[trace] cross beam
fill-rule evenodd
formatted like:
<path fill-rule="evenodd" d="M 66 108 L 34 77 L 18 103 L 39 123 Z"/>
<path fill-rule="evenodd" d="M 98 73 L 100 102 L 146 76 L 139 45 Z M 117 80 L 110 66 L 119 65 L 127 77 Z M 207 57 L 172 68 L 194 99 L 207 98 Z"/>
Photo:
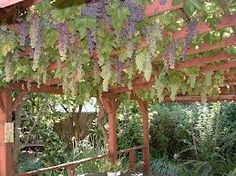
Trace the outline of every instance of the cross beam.
<path fill-rule="evenodd" d="M 207 57 L 196 58 L 189 60 L 184 61 L 175 65 L 175 69 L 178 70 L 183 70 L 181 69 L 197 66 L 202 66 L 206 64 L 218 61 L 226 60 L 230 60 L 228 59 L 235 57 L 236 55 L 229 54 L 227 53 L 222 53 L 224 52 L 217 54 L 213 56 Z"/>
<path fill-rule="evenodd" d="M 163 12 L 171 11 L 183 8 L 183 3 L 178 4 L 180 5 L 174 6 L 172 5 L 174 0 L 166 0 L 166 2 L 162 5 L 160 1 L 161 0 L 156 0 L 150 4 L 147 5 L 145 9 L 145 15 L 146 17 L 150 17 L 156 14 L 165 13 Z"/>
<path fill-rule="evenodd" d="M 176 102 L 181 103 L 188 103 L 201 102 L 201 97 L 199 96 L 177 96 L 174 102 L 169 98 L 170 97 L 164 99 L 164 103 L 172 103 Z M 211 96 L 207 96 L 207 102 L 211 102 L 224 101 L 236 101 L 236 95 L 234 94 L 228 94 L 230 95 L 225 95 Z"/>
<path fill-rule="evenodd" d="M 63 94 L 63 91 L 62 86 L 52 85 L 42 85 L 38 86 L 37 83 L 31 83 L 29 87 L 27 84 L 27 82 L 23 81 L 21 81 L 17 83 L 12 83 L 8 86 L 13 90 L 24 91 L 35 93 L 42 93 L 59 94 Z"/>
<path fill-rule="evenodd" d="M 216 26 L 216 30 L 218 30 L 233 26 L 235 26 L 236 24 L 236 14 L 232 15 L 228 15 L 224 16 L 220 19 L 220 23 Z M 198 22 L 196 27 L 197 33 L 198 34 L 203 34 L 209 32 L 211 32 L 213 30 L 208 23 L 204 22 Z M 174 32 L 172 34 L 172 38 L 176 40 L 181 39 L 186 37 L 188 33 L 187 26 L 184 26 L 180 31 Z"/>
<path fill-rule="evenodd" d="M 231 37 L 224 39 L 223 40 L 211 45 L 212 44 L 209 44 L 205 43 L 201 45 L 197 48 L 196 47 L 190 48 L 188 49 L 186 53 L 187 55 L 191 55 L 205 52 L 224 48 L 228 46 L 236 45 L 236 36 L 231 36 Z"/>

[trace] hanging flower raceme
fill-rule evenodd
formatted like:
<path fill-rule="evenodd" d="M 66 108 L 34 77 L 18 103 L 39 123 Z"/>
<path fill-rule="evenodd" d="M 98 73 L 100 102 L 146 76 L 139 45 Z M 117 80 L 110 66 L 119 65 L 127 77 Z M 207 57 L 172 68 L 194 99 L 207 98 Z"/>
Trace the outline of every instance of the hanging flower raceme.
<path fill-rule="evenodd" d="M 68 43 L 69 39 L 69 32 L 67 26 L 63 23 L 59 23 L 57 26 L 57 30 L 59 34 L 58 42 L 57 47 L 59 51 L 59 53 L 61 60 L 62 61 L 66 60 L 66 58 L 68 47 L 69 41 Z"/>

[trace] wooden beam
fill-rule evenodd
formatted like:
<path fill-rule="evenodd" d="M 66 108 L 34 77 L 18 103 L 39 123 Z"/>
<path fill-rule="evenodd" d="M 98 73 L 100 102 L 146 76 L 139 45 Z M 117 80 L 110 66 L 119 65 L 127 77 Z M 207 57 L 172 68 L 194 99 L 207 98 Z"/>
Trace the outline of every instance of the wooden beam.
<path fill-rule="evenodd" d="M 10 89 L 2 89 L 0 92 L 0 97 L 2 101 L 4 109 L 2 110 L 4 111 L 0 111 L 0 175 L 3 176 L 13 176 L 14 174 L 14 170 L 13 151 L 13 144 L 11 141 L 7 141 L 6 136 L 6 126 L 7 122 L 12 122 L 12 114 L 11 116 L 12 110 L 12 97 L 11 93 L 12 93 Z"/>
<path fill-rule="evenodd" d="M 22 0 L 3 0 L 1 1 L 0 2 L 0 8 L 4 8 L 8 6 L 10 6 L 17 3 L 24 1 Z"/>
<path fill-rule="evenodd" d="M 198 58 L 193 59 L 184 61 L 175 65 L 175 69 L 178 70 L 179 70 L 190 67 L 199 66 L 205 65 L 205 64 L 214 62 L 218 61 L 227 60 L 233 57 L 236 57 L 236 55 L 234 55 L 226 53 L 220 53 L 214 56 Z"/>
<path fill-rule="evenodd" d="M 183 3 L 180 3 L 180 4 L 176 6 L 172 6 L 173 0 L 166 0 L 165 4 L 163 6 L 160 1 L 161 0 L 156 0 L 150 4 L 147 5 L 145 9 L 145 16 L 148 17 L 154 16 L 154 15 L 162 13 L 169 11 L 172 11 L 178 9 L 183 8 Z"/>
<path fill-rule="evenodd" d="M 4 19 L 5 18 L 10 18 L 16 16 L 19 12 L 19 10 L 23 10 L 28 8 L 34 4 L 36 4 L 42 1 L 40 0 L 25 0 L 21 2 L 2 9 L 0 7 L 0 21 Z"/>
<path fill-rule="evenodd" d="M 63 91 L 62 86 L 55 86 L 41 85 L 39 86 L 35 83 L 31 83 L 29 91 L 28 89 L 27 82 L 21 81 L 17 83 L 13 83 L 9 85 L 12 90 L 25 91 L 26 91 L 34 93 L 42 93 L 59 94 L 63 94 Z"/>
<path fill-rule="evenodd" d="M 172 1 L 174 0 L 167 0 L 165 4 L 166 5 L 161 5 L 159 1 L 160 0 L 155 0 L 153 3 L 149 4 L 145 7 L 145 15 L 146 17 L 150 17 L 157 14 L 162 13 L 169 11 L 172 11 L 178 9 L 183 8 L 183 4 L 180 4 L 176 6 L 172 6 Z M 23 2 L 15 4 L 13 3 L 11 3 L 12 5 L 8 7 L 3 9 L 1 14 L 0 19 L 1 20 L 8 17 L 14 16 L 17 14 L 17 10 L 18 8 L 25 9 L 29 8 L 29 7 L 42 1 L 43 0 L 10 0 L 13 1 L 23 1 Z M 9 4 L 9 1 L 7 1 L 7 4 Z M 1 5 L 0 8 L 2 8 Z M 6 5 L 4 6 L 6 7 Z M 6 3 L 6 0 L 5 1 Z"/>
<path fill-rule="evenodd" d="M 45 84 L 45 85 L 50 86 L 55 85 L 59 86 L 62 82 L 62 80 L 58 78 L 54 78 L 56 79 L 48 79 Z"/>
<path fill-rule="evenodd" d="M 186 13 L 185 13 L 183 8 L 180 9 L 175 10 L 175 11 L 185 22 L 189 22 L 190 20 L 190 19 Z"/>
<path fill-rule="evenodd" d="M 143 167 L 144 171 L 144 175 L 148 175 L 149 171 L 150 163 L 150 156 L 149 135 L 149 119 L 148 110 L 148 106 L 147 102 L 141 99 L 139 99 L 137 100 L 139 107 L 139 108 L 142 114 L 143 120 L 143 146 L 144 144 L 143 153 L 143 159 L 144 165 Z"/>
<path fill-rule="evenodd" d="M 4 107 L 2 99 L 0 97 L 0 113 L 3 112 L 4 114 Z"/>
<path fill-rule="evenodd" d="M 217 25 L 216 29 L 218 30 L 223 29 L 227 27 L 235 26 L 236 24 L 236 14 L 232 15 L 223 16 L 220 20 L 222 21 Z M 198 22 L 196 27 L 197 33 L 197 34 L 201 34 L 205 33 L 210 32 L 213 30 L 208 23 L 204 22 Z M 181 39 L 186 37 L 188 32 L 187 31 L 187 26 L 176 32 L 173 32 L 172 34 L 172 38 L 176 40 Z"/>
<path fill-rule="evenodd" d="M 47 71 L 50 72 L 55 70 L 59 68 L 63 68 L 66 67 L 66 62 L 64 61 L 60 63 L 56 62 L 54 63 L 52 63 L 47 67 Z"/>
<path fill-rule="evenodd" d="M 226 0 L 218 0 L 218 2 L 223 10 L 225 15 L 231 15 L 231 13 L 229 9 L 229 6 Z M 236 33 L 236 26 L 233 26 L 232 28 L 234 32 L 235 35 Z"/>
<path fill-rule="evenodd" d="M 178 96 L 175 101 L 172 101 L 169 97 L 165 98 L 164 103 L 184 103 L 184 104 L 188 103 L 201 102 L 201 97 L 199 96 Z M 234 94 L 230 95 L 229 93 L 229 95 L 225 95 L 211 96 L 207 96 L 207 102 L 211 102 L 224 101 L 236 101 L 236 95 Z"/>
<path fill-rule="evenodd" d="M 145 80 L 143 76 L 141 77 L 139 77 L 133 80 L 132 85 L 132 89 L 127 88 L 129 87 L 116 86 L 112 88 L 108 91 L 108 94 L 117 94 L 127 92 L 131 93 L 138 90 L 151 88 L 154 85 L 155 81 L 155 75 L 152 75 L 151 79 L 148 81 Z"/>
<path fill-rule="evenodd" d="M 201 53 L 214 50 L 219 49 L 225 48 L 225 47 L 229 46 L 236 45 L 236 36 L 231 36 L 231 37 L 224 39 L 221 41 L 211 45 L 206 43 L 205 43 L 201 45 L 197 48 L 191 48 L 187 50 L 186 54 L 189 55 L 200 53 Z"/>
<path fill-rule="evenodd" d="M 231 46 L 236 44 L 236 36 L 234 36 L 212 45 L 206 44 L 201 45 L 199 48 L 191 48 L 187 50 L 186 54 L 188 55 L 195 54 L 199 53 L 213 50 L 223 48 L 227 46 Z M 218 26 L 218 29 L 220 29 L 236 24 L 236 13 L 235 15 L 225 16 L 221 18 L 221 22 Z M 187 27 L 185 27 L 178 31 L 171 34 L 172 35 L 174 39 L 178 39 L 186 37 L 187 31 Z M 209 27 L 209 25 L 204 22 L 199 22 L 197 26 L 199 26 L 196 28 L 200 28 L 199 31 L 199 33 L 209 32 L 213 30 Z M 67 67 L 65 62 L 60 63 L 56 62 L 51 64 L 50 64 L 47 69 L 48 72 L 55 70 L 60 67 L 61 68 Z M 147 46 L 147 42 L 144 38 L 137 47 L 142 48 L 146 48 Z M 20 54 L 22 56 L 26 56 L 29 54 L 29 50 L 27 50 Z M 114 51 L 112 55 L 116 54 L 118 54 Z M 205 28 L 201 29 L 202 25 Z M 231 19 L 232 21 L 232 22 L 230 21 Z"/>
<path fill-rule="evenodd" d="M 15 99 L 12 106 L 13 110 L 14 112 L 24 100 L 28 94 L 28 91 L 21 91 L 20 93 Z"/>
<path fill-rule="evenodd" d="M 117 120 L 116 116 L 118 108 L 120 103 L 118 99 L 117 95 L 109 96 L 106 95 L 108 94 L 103 94 L 101 98 L 104 108 L 108 114 L 109 133 L 109 144 L 108 148 L 109 152 L 109 159 L 112 164 L 115 164 L 117 161 L 117 139 Z"/>
<path fill-rule="evenodd" d="M 229 74 L 225 73 L 225 81 L 228 82 L 236 82 L 236 73 L 233 73 Z"/>
<path fill-rule="evenodd" d="M 201 67 L 201 72 L 203 73 L 210 72 L 214 71 L 225 70 L 236 67 L 236 61 L 231 61 L 233 62 L 229 62 L 221 64 L 210 66 L 206 66 L 202 68 Z"/>

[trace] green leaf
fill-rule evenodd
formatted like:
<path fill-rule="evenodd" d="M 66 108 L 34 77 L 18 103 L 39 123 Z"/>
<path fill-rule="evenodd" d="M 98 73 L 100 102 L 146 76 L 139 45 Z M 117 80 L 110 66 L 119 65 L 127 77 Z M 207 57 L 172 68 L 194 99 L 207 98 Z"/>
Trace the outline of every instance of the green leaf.
<path fill-rule="evenodd" d="M 173 0 L 172 2 L 172 6 L 176 6 L 184 2 L 182 1 L 184 0 Z"/>
<path fill-rule="evenodd" d="M 72 7 L 59 8 L 55 8 L 51 13 L 54 20 L 58 22 L 65 22 L 67 20 L 74 19 L 78 18 L 78 16 L 80 12 L 80 8 L 76 6 L 72 6 Z"/>
<path fill-rule="evenodd" d="M 79 31 L 81 39 L 85 38 L 87 34 L 87 29 L 95 29 L 97 26 L 96 20 L 92 19 L 88 17 L 83 17 L 76 19 L 74 22 L 74 28 L 78 31 Z"/>
<path fill-rule="evenodd" d="M 43 32 L 44 39 L 45 43 L 45 45 L 50 46 L 52 48 L 54 48 L 56 42 L 58 38 L 58 34 L 59 35 L 57 31 L 53 29 L 45 29 Z"/>
<path fill-rule="evenodd" d="M 115 4 L 111 5 L 113 6 L 107 9 L 108 16 L 109 14 L 111 17 L 111 22 L 112 26 L 115 30 L 120 31 L 123 29 L 125 20 L 127 19 L 129 14 L 129 10 L 126 8 L 120 8 L 120 6 L 119 5 L 115 3 Z"/>
<path fill-rule="evenodd" d="M 4 44 L 0 50 L 1 54 L 4 56 L 5 56 L 15 48 L 15 44 L 14 43 L 10 41 L 10 42 Z"/>
<path fill-rule="evenodd" d="M 187 15 L 190 16 L 197 10 L 200 10 L 201 8 L 199 3 L 198 0 L 184 0 L 184 10 Z"/>

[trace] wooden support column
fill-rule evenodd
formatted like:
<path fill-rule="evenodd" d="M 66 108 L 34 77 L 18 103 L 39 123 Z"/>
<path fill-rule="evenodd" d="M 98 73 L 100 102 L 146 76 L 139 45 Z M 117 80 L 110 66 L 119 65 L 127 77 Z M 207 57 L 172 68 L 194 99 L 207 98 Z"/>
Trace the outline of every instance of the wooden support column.
<path fill-rule="evenodd" d="M 3 176 L 12 176 L 14 175 L 13 158 L 13 141 L 10 141 L 8 140 L 13 138 L 13 136 L 9 136 L 5 133 L 8 132 L 13 132 L 13 129 L 7 129 L 9 126 L 8 122 L 12 122 L 12 114 L 11 116 L 12 110 L 12 94 L 11 90 L 7 89 L 4 89 L 0 91 L 0 98 L 1 104 L 0 109 L 0 175 Z M 14 135 L 12 134 L 11 134 L 9 135 Z"/>
<path fill-rule="evenodd" d="M 135 99 L 138 101 L 139 107 L 143 117 L 143 141 L 144 145 L 143 152 L 144 170 L 144 175 L 148 175 L 149 171 L 150 160 L 149 147 L 149 124 L 148 107 L 147 102 L 144 101 L 144 100 L 137 98 L 139 99 Z"/>
<path fill-rule="evenodd" d="M 102 101 L 104 108 L 108 114 L 109 132 L 109 143 L 108 150 L 109 159 L 112 164 L 115 164 L 117 160 L 117 140 L 116 142 L 117 134 L 117 129 L 116 131 L 117 122 L 116 118 L 117 110 L 119 106 L 119 100 L 118 100 L 116 95 L 107 94 L 103 94 L 101 100 L 102 98 Z"/>

